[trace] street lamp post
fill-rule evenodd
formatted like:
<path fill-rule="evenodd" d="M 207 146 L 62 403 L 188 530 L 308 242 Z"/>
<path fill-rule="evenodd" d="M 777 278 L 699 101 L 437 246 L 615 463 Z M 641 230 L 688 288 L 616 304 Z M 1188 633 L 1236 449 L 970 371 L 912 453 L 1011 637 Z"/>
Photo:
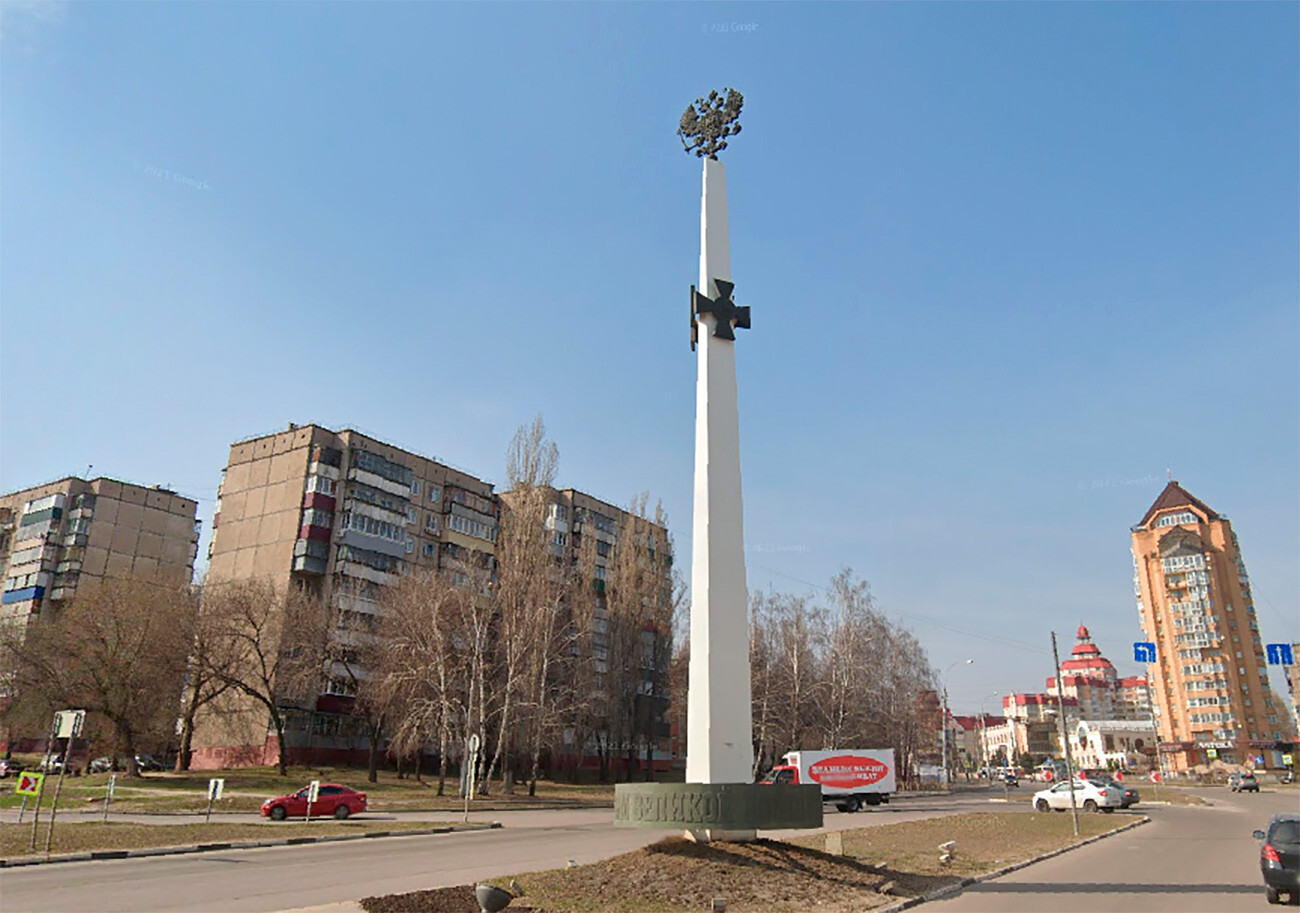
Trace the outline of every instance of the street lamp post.
<path fill-rule="evenodd" d="M 1058 699 L 1058 714 L 1061 724 L 1061 738 L 1066 760 L 1073 821 L 1074 835 L 1079 836 L 1078 808 L 1076 798 L 1074 778 L 1074 771 L 1068 736 L 1064 703 L 1061 667 L 1055 632 L 1051 634 L 1056 676 L 1055 680 Z"/>
<path fill-rule="evenodd" d="M 986 734 L 987 725 L 984 707 L 988 699 L 1000 695 L 1000 691 L 993 691 L 981 698 L 979 723 L 980 725 L 980 738 L 979 745 L 981 769 L 987 769 L 988 765 Z"/>
<path fill-rule="evenodd" d="M 948 728 L 949 724 L 948 695 L 946 684 L 946 674 L 958 665 L 974 663 L 973 657 L 963 660 L 958 660 L 946 668 L 941 676 L 942 694 L 942 765 L 943 781 L 945 785 L 950 785 L 950 776 L 948 766 Z"/>

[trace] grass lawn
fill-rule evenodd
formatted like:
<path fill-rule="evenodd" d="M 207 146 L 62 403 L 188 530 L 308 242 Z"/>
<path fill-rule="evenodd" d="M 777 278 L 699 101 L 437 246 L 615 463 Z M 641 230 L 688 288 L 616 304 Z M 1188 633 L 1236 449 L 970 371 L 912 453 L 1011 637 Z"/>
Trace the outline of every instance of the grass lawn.
<path fill-rule="evenodd" d="M 444 796 L 437 796 L 437 777 L 398 779 L 394 772 L 379 770 L 377 783 L 368 783 L 364 769 L 323 767 L 290 767 L 288 775 L 282 778 L 274 767 L 216 771 L 159 772 L 133 778 L 119 772 L 111 810 L 127 813 L 200 813 L 206 809 L 208 781 L 214 777 L 225 778 L 223 799 L 213 804 L 213 812 L 256 812 L 265 799 L 297 790 L 312 780 L 341 783 L 367 793 L 371 810 L 453 810 L 463 807 L 463 800 L 456 796 L 457 780 L 448 778 Z M 516 785 L 513 795 L 503 795 L 501 782 L 492 782 L 489 795 L 474 797 L 472 807 L 483 812 L 560 805 L 579 807 L 612 804 L 614 784 L 539 780 L 535 797 L 528 796 L 526 783 Z M 64 778 L 59 808 L 98 807 L 103 800 L 109 773 Z M 17 808 L 22 800 L 12 792 L 16 777 L 0 781 L 0 808 Z M 43 805 L 50 803 L 58 776 L 46 777 Z"/>
<path fill-rule="evenodd" d="M 84 822 L 56 819 L 51 852 L 55 854 L 108 850 L 124 850 L 232 842 L 288 839 L 298 837 L 425 829 L 447 825 L 431 822 L 356 821 L 314 820 L 308 824 L 300 819 L 280 823 L 238 824 L 213 822 L 209 824 L 145 825 L 116 822 Z M 11 858 L 34 855 L 30 847 L 32 828 L 30 818 L 20 825 L 11 823 L 0 824 L 0 857 Z M 43 813 L 37 833 L 37 855 L 43 855 L 48 827 L 48 816 Z"/>
<path fill-rule="evenodd" d="M 959 877 L 981 874 L 1131 823 L 1136 816 L 1091 814 L 1081 817 L 1081 838 L 1074 837 L 1070 815 L 997 812 L 953 816 L 841 832 L 842 853 L 828 853 L 826 834 L 785 841 L 762 840 L 751 843 L 696 844 L 677 837 L 593 865 L 514 876 L 525 892 L 509 909 L 537 909 L 560 913 L 669 913 L 709 909 L 712 898 L 725 898 L 730 913 L 795 913 L 814 909 L 822 913 L 848 913 L 890 904 L 956 882 Z M 363 899 L 367 913 L 426 913 L 474 909 L 470 886 Z M 956 858 L 948 865 L 939 862 L 939 843 L 956 840 Z M 511 878 L 495 879 L 497 886 L 507 887 Z"/>

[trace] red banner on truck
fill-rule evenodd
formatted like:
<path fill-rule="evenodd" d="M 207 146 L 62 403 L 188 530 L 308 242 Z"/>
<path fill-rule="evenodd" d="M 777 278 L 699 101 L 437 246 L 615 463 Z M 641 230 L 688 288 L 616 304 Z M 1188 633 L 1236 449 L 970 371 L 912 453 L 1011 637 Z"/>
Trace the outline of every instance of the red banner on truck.
<path fill-rule="evenodd" d="M 889 774 L 889 766 L 874 759 L 859 755 L 841 754 L 817 762 L 808 767 L 808 777 L 813 781 L 833 788 L 852 789 L 877 783 Z"/>

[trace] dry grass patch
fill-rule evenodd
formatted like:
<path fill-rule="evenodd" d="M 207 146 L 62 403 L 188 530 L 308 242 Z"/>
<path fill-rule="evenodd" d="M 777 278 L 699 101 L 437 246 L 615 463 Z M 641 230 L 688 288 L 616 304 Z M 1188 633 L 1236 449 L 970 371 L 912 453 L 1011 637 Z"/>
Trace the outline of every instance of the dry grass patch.
<path fill-rule="evenodd" d="M 128 813 L 202 813 L 206 810 L 208 782 L 211 777 L 225 778 L 224 799 L 214 804 L 213 812 L 256 812 L 264 800 L 297 790 L 312 780 L 341 783 L 368 794 L 370 810 L 452 811 L 463 808 L 463 800 L 455 794 L 458 782 L 452 777 L 445 785 L 445 796 L 437 795 L 437 777 L 398 779 L 392 771 L 379 771 L 379 783 L 368 783 L 364 769 L 326 767 L 316 768 L 292 767 L 284 778 L 273 768 L 250 768 L 228 771 L 157 772 L 134 778 L 118 772 L 112 810 Z M 572 783 L 539 780 L 535 796 L 529 796 L 526 783 L 516 785 L 513 795 L 502 794 L 500 783 L 493 783 L 491 794 L 473 798 L 471 807 L 481 812 L 558 806 L 597 807 L 613 804 L 613 783 Z M 109 774 L 65 778 L 59 808 L 101 807 Z M 12 779 L 0 781 L 0 808 L 18 808 L 22 799 L 12 793 Z M 47 778 L 44 803 L 52 799 L 55 777 Z"/>
<path fill-rule="evenodd" d="M 56 820 L 51 850 L 52 854 L 190 846 L 204 844 L 272 840 L 374 832 L 392 832 L 425 829 L 448 825 L 432 822 L 338 821 L 328 819 L 309 823 L 295 821 L 273 824 L 232 824 L 226 823 L 159 825 L 144 825 L 119 822 L 85 822 Z M 49 819 L 43 814 L 37 833 L 37 850 L 34 854 L 30 847 L 32 827 L 29 819 L 20 825 L 10 823 L 0 824 L 0 857 L 11 858 L 44 854 Z"/>
<path fill-rule="evenodd" d="M 723 897 L 730 913 L 849 913 L 884 905 L 956 882 L 960 877 L 987 872 L 1075 842 L 1070 816 L 1004 812 L 953 816 L 840 832 L 844 855 L 827 853 L 825 833 L 786 841 L 697 844 L 676 837 L 592 865 L 516 876 L 526 895 L 510 907 L 554 913 L 676 913 L 708 909 L 712 898 Z M 362 906 L 370 913 L 474 913 L 471 886 L 459 887 L 363 899 Z M 1131 823 L 1131 815 L 1091 815 L 1081 818 L 1081 839 Z M 949 866 L 939 863 L 938 844 L 956 839 L 956 858 Z M 509 877 L 493 881 L 505 888 Z"/>
<path fill-rule="evenodd" d="M 982 874 L 1130 823 L 1135 817 L 1117 813 L 1111 815 L 1079 813 L 1080 837 L 1074 838 L 1072 816 L 1068 813 L 993 812 L 935 818 L 843 832 L 844 854 L 869 862 L 884 862 L 888 871 L 906 874 L 971 876 Z M 956 840 L 955 857 L 949 864 L 939 862 L 939 844 Z M 793 842 L 815 846 L 824 844 L 824 837 L 805 837 Z"/>

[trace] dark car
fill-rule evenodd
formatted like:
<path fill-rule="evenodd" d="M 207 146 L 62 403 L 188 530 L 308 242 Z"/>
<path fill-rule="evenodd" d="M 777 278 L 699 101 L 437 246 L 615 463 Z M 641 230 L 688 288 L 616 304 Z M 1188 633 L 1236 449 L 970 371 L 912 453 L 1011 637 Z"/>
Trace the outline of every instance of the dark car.
<path fill-rule="evenodd" d="M 1137 790 L 1111 778 L 1101 781 L 1106 785 L 1116 789 L 1122 794 L 1122 803 L 1121 808 L 1126 809 L 1139 803 L 1140 797 Z"/>
<path fill-rule="evenodd" d="M 12 774 L 16 775 L 21 772 L 21 766 L 18 762 L 11 759 L 0 759 L 0 778 L 6 778 Z"/>
<path fill-rule="evenodd" d="M 166 769 L 162 762 L 150 755 L 146 754 L 137 754 L 135 758 L 138 769 L 142 771 L 158 772 Z"/>
<path fill-rule="evenodd" d="M 332 816 L 338 819 L 344 819 L 355 813 L 365 812 L 367 805 L 367 795 L 338 784 L 322 784 L 319 788 L 317 800 L 311 803 L 312 816 Z M 290 816 L 305 817 L 307 813 L 309 788 L 304 787 L 296 792 L 267 800 L 261 807 L 261 815 L 275 820 L 283 820 Z"/>
<path fill-rule="evenodd" d="M 1300 814 L 1280 814 L 1271 819 L 1267 830 L 1257 830 L 1252 833 L 1255 838 L 1264 841 L 1260 850 L 1260 866 L 1266 888 L 1267 899 L 1271 903 L 1280 903 L 1282 894 L 1288 895 L 1288 901 L 1293 905 L 1300 905 Z"/>
<path fill-rule="evenodd" d="M 1236 792 L 1241 792 L 1250 791 L 1259 792 L 1259 784 L 1253 773 L 1249 772 L 1230 774 L 1228 784 L 1231 791 Z"/>

